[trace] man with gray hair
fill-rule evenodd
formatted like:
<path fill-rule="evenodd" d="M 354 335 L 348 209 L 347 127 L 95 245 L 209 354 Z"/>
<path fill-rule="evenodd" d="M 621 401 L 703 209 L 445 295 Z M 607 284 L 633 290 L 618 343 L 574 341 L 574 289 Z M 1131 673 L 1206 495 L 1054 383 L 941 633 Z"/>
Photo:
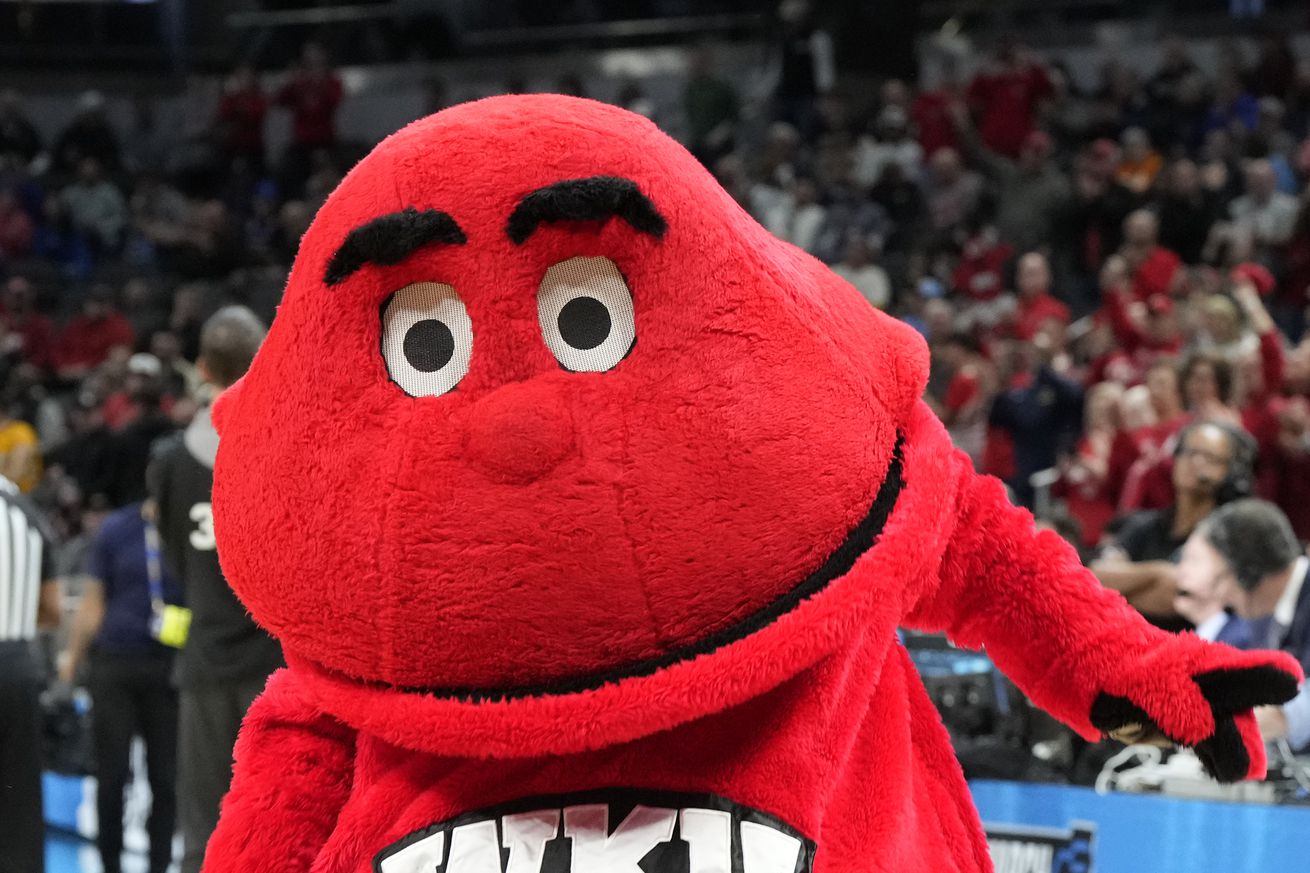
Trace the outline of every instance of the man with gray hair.
<path fill-rule="evenodd" d="M 279 645 L 252 621 L 223 577 L 216 553 L 211 504 L 213 469 L 219 438 L 205 405 L 182 434 L 157 446 L 149 473 L 150 489 L 158 504 L 159 529 L 164 555 L 182 587 L 193 614 L 188 640 L 176 660 L 176 680 L 180 689 L 178 811 L 184 842 L 182 873 L 199 873 L 206 844 L 217 823 L 221 800 L 230 785 L 233 745 L 246 710 L 261 691 L 269 674 L 283 664 Z M 220 310 L 203 325 L 196 371 L 215 396 L 245 374 L 266 333 L 265 325 L 246 307 L 232 306 Z"/>
<path fill-rule="evenodd" d="M 1204 535 L 1229 566 L 1235 584 L 1230 603 L 1239 616 L 1249 621 L 1249 648 L 1282 649 L 1297 658 L 1304 667 L 1310 667 L 1310 585 L 1305 585 L 1309 562 L 1284 513 L 1272 503 L 1255 499 L 1242 499 L 1218 508 L 1204 523 Z M 1303 685 L 1297 697 L 1281 707 L 1260 707 L 1255 712 L 1266 741 L 1285 738 L 1297 752 L 1310 746 L 1310 686 Z"/>

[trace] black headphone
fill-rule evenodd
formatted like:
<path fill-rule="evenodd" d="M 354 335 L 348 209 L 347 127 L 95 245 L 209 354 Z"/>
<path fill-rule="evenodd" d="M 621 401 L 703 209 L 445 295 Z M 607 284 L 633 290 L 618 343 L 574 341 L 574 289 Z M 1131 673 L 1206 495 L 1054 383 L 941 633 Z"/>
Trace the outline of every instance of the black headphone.
<path fill-rule="evenodd" d="M 1226 422 L 1199 419 L 1188 424 L 1179 431 L 1172 455 L 1176 461 L 1181 454 L 1187 438 L 1191 433 L 1202 427 L 1215 427 L 1226 434 L 1232 447 L 1233 455 L 1228 465 L 1226 474 L 1216 490 L 1216 503 L 1220 505 L 1252 495 L 1254 489 L 1253 470 L 1259 447 L 1253 437 L 1244 430 Z"/>

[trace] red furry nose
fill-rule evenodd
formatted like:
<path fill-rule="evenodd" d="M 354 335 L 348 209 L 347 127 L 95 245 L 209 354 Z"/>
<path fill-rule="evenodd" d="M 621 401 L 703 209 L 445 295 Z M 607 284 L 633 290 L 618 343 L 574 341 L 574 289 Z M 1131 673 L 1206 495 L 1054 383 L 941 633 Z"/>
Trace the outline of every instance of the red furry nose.
<path fill-rule="evenodd" d="M 570 410 L 559 396 L 539 385 L 517 384 L 504 386 L 482 399 L 471 416 L 466 439 L 466 451 L 468 460 L 494 481 L 521 484 L 535 480 L 547 474 L 572 452 L 574 447 L 574 428 Z"/>

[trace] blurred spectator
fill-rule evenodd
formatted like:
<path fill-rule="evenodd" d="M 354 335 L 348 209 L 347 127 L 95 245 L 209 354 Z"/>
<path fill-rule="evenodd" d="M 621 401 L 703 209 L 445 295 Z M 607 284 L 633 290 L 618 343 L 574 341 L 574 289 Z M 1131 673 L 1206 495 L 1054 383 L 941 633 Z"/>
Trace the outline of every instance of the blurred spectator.
<path fill-rule="evenodd" d="M 155 171 L 147 170 L 138 176 L 130 201 L 130 209 L 133 229 L 152 245 L 166 244 L 175 237 L 188 217 L 190 207 L 186 198 Z"/>
<path fill-rule="evenodd" d="M 886 272 L 873 258 L 874 250 L 865 237 L 858 234 L 851 234 L 848 240 L 843 258 L 832 267 L 833 271 L 855 287 L 875 308 L 886 309 L 891 301 L 891 284 Z"/>
<path fill-rule="evenodd" d="M 1263 251 L 1269 247 L 1282 245 L 1290 239 L 1295 228 L 1299 209 L 1296 198 L 1277 190 L 1277 178 L 1273 167 L 1268 160 L 1260 159 L 1249 162 L 1245 175 L 1246 185 L 1244 194 L 1231 202 L 1229 210 L 1235 229 L 1244 233 Z"/>
<path fill-rule="evenodd" d="M 1296 60 L 1287 37 L 1282 34 L 1268 33 L 1261 37 L 1258 61 L 1251 72 L 1250 79 L 1257 95 L 1280 97 L 1288 93 L 1293 83 L 1296 72 Z"/>
<path fill-rule="evenodd" d="M 906 177 L 916 174 L 922 162 L 923 150 L 919 143 L 910 136 L 909 117 L 904 109 L 896 105 L 884 106 L 875 119 L 871 131 L 860 137 L 856 145 L 855 154 L 854 180 L 861 189 L 869 190 L 881 179 L 888 164 L 897 163 Z"/>
<path fill-rule="evenodd" d="M 112 506 L 120 506 L 145 499 L 147 493 L 146 474 L 152 444 L 158 439 L 175 429 L 176 425 L 160 407 L 163 396 L 163 376 L 161 363 L 149 353 L 137 353 L 129 359 L 125 390 L 131 408 L 126 419 L 119 419 L 120 429 L 112 436 L 111 467 L 113 475 L 108 494 Z"/>
<path fill-rule="evenodd" d="M 7 392 L 8 397 L 0 398 L 0 476 L 17 485 L 22 492 L 27 493 L 35 488 L 41 477 L 42 465 L 38 436 L 32 425 L 15 417 L 19 410 L 13 392 Z"/>
<path fill-rule="evenodd" d="M 992 63 L 976 75 L 968 87 L 967 98 L 976 118 L 981 139 L 988 148 L 1005 156 L 1016 158 L 1020 155 L 1024 139 L 1034 128 L 1041 105 L 1054 95 L 1053 84 L 1045 69 L 1011 40 L 1006 40 L 998 48 Z"/>
<path fill-rule="evenodd" d="M 814 253 L 820 238 L 820 233 L 827 218 L 827 210 L 818 200 L 818 189 L 813 180 L 808 178 L 799 178 L 775 202 L 764 218 L 763 224 L 775 235 L 810 253 Z"/>
<path fill-rule="evenodd" d="M 67 475 L 77 486 L 81 494 L 89 498 L 98 495 L 108 509 L 108 494 L 113 486 L 113 474 L 114 438 L 105 424 L 99 402 L 90 392 L 84 391 L 76 398 L 69 412 L 69 421 L 72 433 L 69 439 L 46 457 L 48 469 Z"/>
<path fill-rule="evenodd" d="M 92 264 L 91 247 L 85 235 L 74 226 L 59 194 L 52 193 L 44 198 L 42 206 L 42 221 L 37 227 L 32 248 L 32 254 L 61 268 L 67 278 L 82 279 L 90 272 Z"/>
<path fill-rule="evenodd" d="M 55 364 L 61 376 L 66 379 L 77 379 L 105 361 L 114 347 L 133 348 L 134 337 L 130 323 L 114 308 L 112 290 L 102 285 L 92 288 L 84 301 L 81 314 L 68 323 L 60 336 L 55 354 Z"/>
<path fill-rule="evenodd" d="M 952 276 L 952 288 L 974 303 L 970 308 L 971 315 L 989 326 L 997 324 L 1002 315 L 1008 314 L 1012 308 L 1010 299 L 1001 299 L 1005 289 L 1005 271 L 1013 255 L 1013 247 L 1003 239 L 994 223 L 978 220 L 961 223 L 960 229 L 967 233 L 960 250 Z M 994 300 L 996 305 L 982 306 L 978 304 L 991 304 Z"/>
<path fill-rule="evenodd" d="M 886 250 L 904 251 L 917 236 L 924 211 L 924 200 L 920 188 L 898 163 L 892 163 L 885 166 L 882 176 L 869 193 L 870 199 L 882 208 L 892 223 L 892 229 L 885 243 Z"/>
<path fill-rule="evenodd" d="M 158 294 L 150 281 L 140 276 L 133 276 L 124 282 L 121 293 L 122 309 L 125 317 L 131 326 L 135 341 L 134 349 L 138 349 L 151 338 L 154 333 L 166 327 L 167 313 L 162 309 Z"/>
<path fill-rule="evenodd" d="M 965 112 L 957 111 L 956 116 L 961 141 L 969 157 L 988 177 L 995 191 L 997 227 L 1003 239 L 1019 250 L 1029 250 L 1049 244 L 1052 227 L 1058 209 L 1068 198 L 1070 191 L 1067 179 L 1054 163 L 1055 143 L 1049 134 L 1039 130 L 1031 130 L 1024 137 L 1016 160 L 987 147 L 973 129 Z"/>
<path fill-rule="evenodd" d="M 329 66 L 326 51 L 319 44 L 310 42 L 303 47 L 300 64 L 278 91 L 276 97 L 277 104 L 289 110 L 292 116 L 292 137 L 284 165 L 284 173 L 297 189 L 303 182 L 314 151 L 325 148 L 330 149 L 336 145 L 337 139 L 335 116 L 343 95 L 342 83 Z"/>
<path fill-rule="evenodd" d="M 774 118 L 786 121 L 808 138 L 818 132 L 817 102 L 820 96 L 831 91 L 835 83 L 834 49 L 830 34 L 816 24 L 809 0 L 781 0 L 778 6 L 780 28 L 774 100 Z"/>
<path fill-rule="evenodd" d="M 1124 219 L 1123 232 L 1123 243 L 1119 253 L 1124 259 L 1132 277 L 1132 288 L 1138 299 L 1145 300 L 1154 295 L 1175 293 L 1186 275 L 1181 269 L 1181 260 L 1177 254 L 1158 244 L 1159 223 L 1154 213 L 1144 209 L 1133 211 Z"/>
<path fill-rule="evenodd" d="M 112 171 L 120 167 L 121 157 L 119 141 L 105 114 L 105 99 L 99 91 L 87 91 L 79 98 L 77 115 L 60 134 L 54 146 L 54 164 L 56 169 L 69 173 L 80 167 L 84 160 L 93 159 L 99 167 Z"/>
<path fill-rule="evenodd" d="M 200 387 L 201 381 L 196 366 L 184 358 L 180 338 L 167 329 L 150 332 L 149 352 L 161 363 L 162 390 L 165 396 L 181 399 L 194 395 Z"/>
<path fill-rule="evenodd" d="M 1159 242 L 1167 249 L 1175 251 L 1184 264 L 1198 264 L 1201 260 L 1203 251 L 1215 223 L 1220 217 L 1219 201 L 1215 194 L 1202 188 L 1198 167 L 1191 159 L 1176 160 L 1164 173 L 1163 191 L 1158 202 Z"/>
<path fill-rule="evenodd" d="M 1056 467 L 1059 451 L 1069 447 L 1076 437 L 1082 418 L 1083 390 L 1081 386 L 1055 372 L 1050 365 L 1051 351 L 1049 339 L 1041 334 L 1031 343 L 1018 344 L 1012 352 L 1014 371 L 1007 388 L 996 397 L 990 413 L 990 425 L 1004 432 L 1013 444 L 1014 472 L 1007 482 L 1022 505 L 1031 506 L 1034 493 L 1031 476 L 1037 472 Z"/>
<path fill-rule="evenodd" d="M 979 202 L 982 191 L 982 180 L 978 175 L 966 168 L 959 153 L 950 148 L 942 148 L 930 156 L 923 184 L 924 198 L 932 229 L 939 233 L 947 232 L 971 217 Z"/>
<path fill-rule="evenodd" d="M 243 157 L 258 172 L 263 168 L 265 159 L 264 128 L 269 102 L 260 85 L 254 69 L 248 64 L 241 64 L 224 83 L 224 93 L 219 104 L 214 126 L 229 158 Z"/>
<path fill-rule="evenodd" d="M 1241 416 L 1232 404 L 1234 384 L 1233 368 L 1227 359 L 1213 352 L 1197 352 L 1188 356 L 1183 363 L 1181 380 L 1185 407 L 1192 416 L 1198 419 L 1218 421 L 1241 427 Z"/>
<path fill-rule="evenodd" d="M 705 166 L 712 166 L 717 159 L 730 152 L 735 144 L 736 127 L 740 112 L 740 100 L 733 83 L 717 73 L 715 53 L 709 45 L 701 45 L 692 53 L 688 78 L 683 91 L 683 108 L 686 117 L 689 149 Z"/>
<path fill-rule="evenodd" d="M 1118 591 L 1151 622 L 1168 630 L 1183 630 L 1191 626 L 1175 612 L 1178 552 L 1197 525 L 1223 502 L 1242 495 L 1242 485 L 1248 487 L 1254 449 L 1247 437 L 1231 425 L 1201 421 L 1184 429 L 1179 436 L 1172 471 L 1173 501 L 1167 508 L 1137 511 L 1120 520 L 1098 559 L 1090 565 L 1103 584 Z"/>
<path fill-rule="evenodd" d="M 1156 293 L 1144 300 L 1136 299 L 1131 286 L 1127 259 L 1117 255 L 1106 258 L 1100 277 L 1103 307 L 1097 316 L 1112 328 L 1117 346 L 1109 351 L 1103 359 L 1093 363 L 1098 379 L 1112 376 L 1128 383 L 1138 382 L 1159 355 L 1176 353 L 1181 348 L 1183 339 L 1174 301 L 1168 295 Z"/>
<path fill-rule="evenodd" d="M 1224 71 L 1219 77 L 1214 89 L 1214 96 L 1203 123 L 1204 129 L 1208 131 L 1220 129 L 1241 133 L 1255 129 L 1258 118 L 1258 104 L 1256 98 L 1247 92 L 1235 71 Z"/>
<path fill-rule="evenodd" d="M 41 150 L 42 142 L 38 132 L 23 110 L 19 93 L 11 88 L 0 92 L 0 156 L 16 156 L 18 160 L 25 164 L 31 162 Z"/>
<path fill-rule="evenodd" d="M 185 357 L 189 360 L 195 360 L 199 354 L 200 338 L 205 316 L 204 309 L 203 285 L 196 283 L 190 283 L 177 288 L 173 295 L 173 306 L 168 319 L 167 328 L 178 337 Z"/>
<path fill-rule="evenodd" d="M 1138 127 L 1131 127 L 1123 132 L 1121 139 L 1121 156 L 1116 172 L 1116 177 L 1121 184 L 1134 193 L 1141 194 L 1149 190 L 1153 185 L 1163 165 L 1163 160 L 1160 154 L 1152 148 L 1149 136 L 1146 131 Z"/>
<path fill-rule="evenodd" d="M 968 454 L 974 462 L 976 470 L 981 468 L 987 433 L 988 403 L 993 391 L 994 375 L 983 358 L 980 343 L 969 334 L 956 333 L 935 346 L 936 356 L 951 375 L 940 406 L 940 417 L 950 433 L 955 446 Z"/>
<path fill-rule="evenodd" d="M 74 229 L 83 234 L 97 254 L 113 254 L 120 249 L 128 219 L 127 205 L 122 194 L 117 187 L 103 176 L 101 163 L 95 158 L 85 158 L 78 162 L 76 180 L 62 191 L 62 199 Z"/>
<path fill-rule="evenodd" d="M 943 63 L 935 88 L 922 91 L 914 100 L 910 110 L 923 155 L 931 155 L 943 148 L 960 148 L 957 129 L 961 113 L 967 114 L 966 92 L 960 80 L 957 64 L 949 60 Z"/>
<path fill-rule="evenodd" d="M 1100 139 L 1075 158 L 1072 190 L 1068 200 L 1059 206 L 1052 224 L 1052 233 L 1059 274 L 1086 288 L 1093 288 L 1105 259 L 1119 248 L 1125 218 L 1133 209 L 1136 197 L 1114 179 L 1113 171 L 1117 161 L 1117 148 L 1110 142 Z M 1094 304 L 1076 308 L 1084 311 L 1095 308 Z M 1084 296 L 1095 297 L 1085 291 Z"/>
<path fill-rule="evenodd" d="M 18 260 L 27 256 L 32 249 L 34 233 L 34 225 L 32 219 L 22 207 L 13 191 L 0 186 L 0 263 L 9 260 Z"/>
<path fill-rule="evenodd" d="M 1030 342 L 1049 321 L 1054 321 L 1062 328 L 1067 327 L 1070 320 L 1070 309 L 1050 294 L 1052 277 L 1050 268 L 1045 256 L 1038 252 L 1029 252 L 1019 259 L 1016 274 L 1016 284 L 1018 292 L 1018 305 L 1014 325 L 1015 337 Z"/>
<path fill-rule="evenodd" d="M 125 162 L 133 172 L 157 171 L 167 166 L 175 151 L 176 144 L 175 137 L 176 131 L 161 123 L 155 102 L 147 94 L 137 93 L 131 97 L 131 124 L 126 135 Z"/>
<path fill-rule="evenodd" d="M 0 300 L 0 322 L 6 335 L 0 345 L 6 357 L 12 355 L 28 362 L 43 370 L 49 369 L 54 365 L 55 343 L 55 329 L 50 319 L 38 311 L 36 304 L 36 293 L 30 281 L 21 276 L 13 276 L 5 283 L 3 296 Z"/>
<path fill-rule="evenodd" d="M 1061 479 L 1056 493 L 1064 498 L 1070 515 L 1077 521 L 1081 532 L 1080 548 L 1091 548 L 1098 543 L 1105 525 L 1115 515 L 1116 507 L 1108 488 L 1111 464 L 1115 443 L 1121 432 L 1120 409 L 1125 391 L 1122 386 L 1113 382 L 1102 382 L 1088 391 L 1083 434 L 1067 464 L 1062 466 Z"/>
<path fill-rule="evenodd" d="M 218 199 L 191 203 L 184 223 L 159 237 L 156 242 L 161 264 L 171 272 L 185 279 L 214 279 L 224 277 L 239 265 L 237 230 L 224 203 Z"/>

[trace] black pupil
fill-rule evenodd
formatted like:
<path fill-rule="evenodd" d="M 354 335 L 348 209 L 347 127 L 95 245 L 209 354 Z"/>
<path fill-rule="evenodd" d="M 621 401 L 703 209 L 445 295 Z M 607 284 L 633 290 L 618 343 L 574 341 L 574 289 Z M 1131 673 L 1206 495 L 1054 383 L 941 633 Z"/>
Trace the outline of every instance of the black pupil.
<path fill-rule="evenodd" d="M 601 345 L 610 334 L 611 320 L 608 309 L 600 301 L 588 296 L 580 296 L 569 301 L 561 310 L 557 319 L 560 335 L 569 346 L 579 350 L 589 350 Z"/>
<path fill-rule="evenodd" d="M 404 338 L 403 349 L 405 357 L 416 370 L 428 373 L 438 371 L 451 361 L 454 354 L 455 344 L 453 335 L 448 326 L 441 321 L 431 319 L 418 322 L 409 328 Z"/>

